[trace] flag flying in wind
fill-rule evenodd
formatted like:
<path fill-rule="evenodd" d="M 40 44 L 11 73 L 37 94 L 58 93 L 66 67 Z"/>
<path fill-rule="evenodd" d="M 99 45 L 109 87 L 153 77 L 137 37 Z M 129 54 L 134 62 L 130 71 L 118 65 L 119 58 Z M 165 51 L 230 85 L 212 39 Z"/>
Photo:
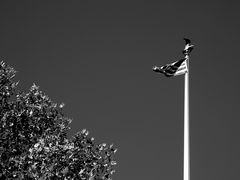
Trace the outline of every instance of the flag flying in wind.
<path fill-rule="evenodd" d="M 164 65 L 166 66 L 159 67 L 155 66 L 154 68 L 153 66 L 153 71 L 157 72 L 162 73 L 166 76 L 169 77 L 181 75 L 186 73 L 187 72 L 188 72 L 187 62 L 187 58 L 183 58 L 185 59 L 181 59 L 170 64 Z"/>

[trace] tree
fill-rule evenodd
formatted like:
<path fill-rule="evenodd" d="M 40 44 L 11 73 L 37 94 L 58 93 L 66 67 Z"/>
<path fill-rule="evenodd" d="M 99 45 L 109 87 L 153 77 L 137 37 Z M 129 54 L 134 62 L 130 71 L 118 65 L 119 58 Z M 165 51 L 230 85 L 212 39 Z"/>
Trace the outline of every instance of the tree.
<path fill-rule="evenodd" d="M 68 140 L 67 133 L 70 128 L 71 119 L 64 116 L 63 111 L 64 104 L 59 105 L 51 101 L 49 97 L 39 90 L 39 87 L 34 84 L 28 93 L 20 92 L 17 88 L 18 83 L 13 80 L 16 72 L 13 68 L 1 61 L 0 66 L 0 154 L 0 179 L 49 180 L 61 179 L 66 180 L 110 180 L 114 171 L 114 167 L 116 163 L 113 158 L 116 150 L 112 145 L 108 146 L 104 143 L 100 144 L 95 143 L 94 138 L 89 138 L 87 129 L 82 130 Z"/>

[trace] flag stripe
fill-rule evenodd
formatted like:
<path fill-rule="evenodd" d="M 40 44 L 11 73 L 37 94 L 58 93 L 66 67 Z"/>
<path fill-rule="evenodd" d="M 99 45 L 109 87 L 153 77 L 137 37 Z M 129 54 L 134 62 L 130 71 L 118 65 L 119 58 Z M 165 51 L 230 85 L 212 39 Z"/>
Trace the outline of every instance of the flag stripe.
<path fill-rule="evenodd" d="M 184 74 L 187 72 L 188 72 L 188 70 L 186 60 L 184 60 L 181 65 L 174 74 L 174 76 L 176 76 Z"/>

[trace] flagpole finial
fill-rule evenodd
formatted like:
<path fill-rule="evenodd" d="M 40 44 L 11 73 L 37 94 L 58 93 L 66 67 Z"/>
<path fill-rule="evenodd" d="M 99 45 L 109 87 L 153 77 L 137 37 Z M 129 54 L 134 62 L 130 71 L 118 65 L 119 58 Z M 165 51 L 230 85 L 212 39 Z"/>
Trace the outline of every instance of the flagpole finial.
<path fill-rule="evenodd" d="M 194 45 L 191 44 L 191 40 L 187 38 L 183 38 L 185 41 L 185 46 L 183 51 L 182 52 L 185 56 L 185 58 L 187 54 L 188 56 L 193 49 Z"/>

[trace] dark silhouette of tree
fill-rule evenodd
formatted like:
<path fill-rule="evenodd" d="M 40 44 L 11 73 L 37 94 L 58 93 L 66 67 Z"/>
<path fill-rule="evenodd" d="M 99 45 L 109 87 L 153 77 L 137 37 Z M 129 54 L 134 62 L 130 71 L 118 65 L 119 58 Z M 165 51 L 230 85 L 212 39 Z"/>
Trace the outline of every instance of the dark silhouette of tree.
<path fill-rule="evenodd" d="M 0 64 L 0 136 L 0 179 L 37 180 L 110 180 L 114 171 L 114 165 L 117 163 L 112 159 L 116 150 L 112 145 L 108 146 L 105 144 L 96 144 L 93 138 L 89 138 L 87 130 L 83 130 L 75 135 L 70 139 L 67 138 L 67 133 L 70 128 L 71 119 L 64 116 L 63 111 L 64 104 L 59 105 L 51 101 L 49 97 L 44 94 L 35 84 L 31 87 L 29 92 L 25 93 L 17 90 L 17 86 L 18 82 L 13 81 L 16 71 L 11 67 L 2 62 Z"/>

